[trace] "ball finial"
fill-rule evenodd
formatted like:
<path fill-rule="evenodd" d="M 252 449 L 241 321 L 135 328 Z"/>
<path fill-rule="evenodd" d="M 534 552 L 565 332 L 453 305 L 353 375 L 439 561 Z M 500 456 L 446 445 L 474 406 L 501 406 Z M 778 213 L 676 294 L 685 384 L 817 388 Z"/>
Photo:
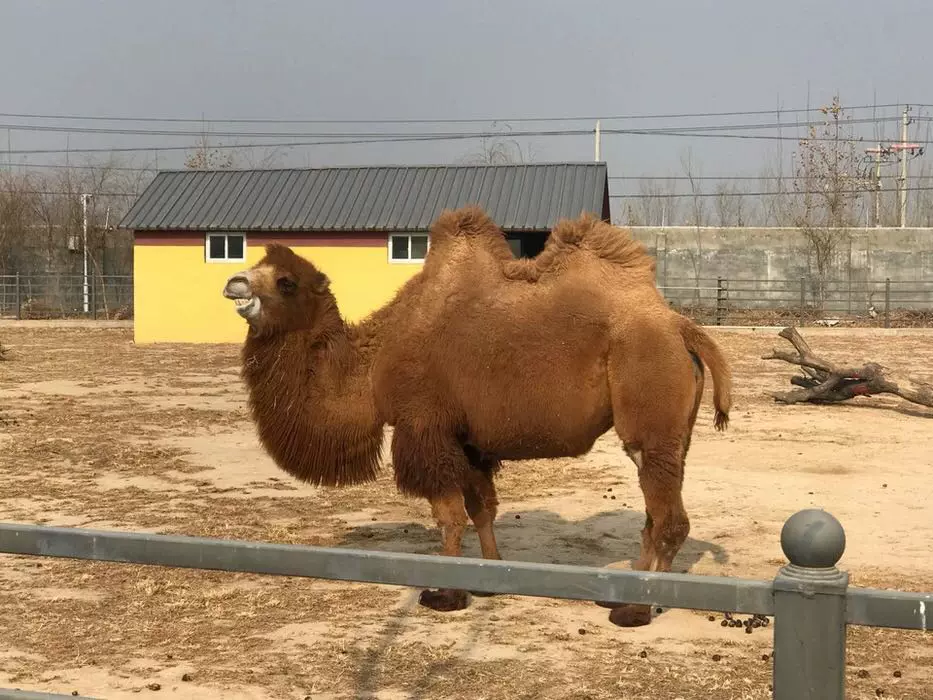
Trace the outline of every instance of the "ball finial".
<path fill-rule="evenodd" d="M 820 509 L 805 509 L 794 514 L 784 524 L 781 534 L 781 545 L 784 553 L 792 565 L 811 568 L 829 568 L 835 566 L 842 556 L 845 549 L 846 540 L 844 529 L 837 519 L 829 513 Z"/>

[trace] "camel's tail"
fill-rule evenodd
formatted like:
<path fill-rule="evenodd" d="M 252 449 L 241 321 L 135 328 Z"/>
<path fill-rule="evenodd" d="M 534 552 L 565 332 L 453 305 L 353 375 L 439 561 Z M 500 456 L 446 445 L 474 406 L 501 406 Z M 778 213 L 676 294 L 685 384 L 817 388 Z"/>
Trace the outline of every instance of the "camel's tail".
<path fill-rule="evenodd" d="M 732 384 L 731 371 L 725 358 L 718 346 L 703 329 L 690 319 L 683 318 L 681 326 L 681 333 L 688 350 L 696 354 L 709 369 L 714 383 L 714 391 L 713 400 L 715 411 L 714 425 L 717 430 L 722 431 L 728 426 L 731 403 Z"/>

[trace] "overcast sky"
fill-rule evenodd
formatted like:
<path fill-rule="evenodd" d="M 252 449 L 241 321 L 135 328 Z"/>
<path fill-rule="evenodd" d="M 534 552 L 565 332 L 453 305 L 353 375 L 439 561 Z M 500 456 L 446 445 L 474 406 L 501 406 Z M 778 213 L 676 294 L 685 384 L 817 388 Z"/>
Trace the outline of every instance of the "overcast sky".
<path fill-rule="evenodd" d="M 846 105 L 933 103 L 933 4 L 926 0 L 840 0 L 764 2 L 724 0 L 633 3 L 581 0 L 430 2 L 426 0 L 254 1 L 216 0 L 102 1 L 0 0 L 0 111 L 15 114 L 227 119 L 507 119 L 540 117 L 601 116 L 603 129 L 776 122 L 776 114 L 608 121 L 610 116 L 805 109 L 828 102 L 837 90 Z M 601 153 L 614 176 L 682 174 L 681 158 L 689 146 L 704 175 L 757 174 L 776 142 L 766 140 L 605 134 Z M 53 162 L 63 155 L 16 155 L 14 151 L 39 148 L 188 145 L 194 137 L 7 131 L 8 125 L 57 125 L 153 130 L 199 129 L 198 124 L 58 121 L 0 116 L 0 143 L 18 161 Z M 291 148 L 277 164 L 314 165 L 454 162 L 479 148 L 478 140 Z M 338 132 L 503 130 L 491 122 L 463 124 L 209 124 L 214 131 L 265 131 Z M 593 160 L 593 136 L 522 136 L 521 146 L 537 160 Z M 573 122 L 510 122 L 513 130 L 592 129 L 592 120 Z M 161 152 L 159 167 L 179 167 L 184 153 Z M 218 141 L 246 143 L 264 139 L 224 137 Z M 787 112 L 782 121 L 804 120 L 807 115 Z M 897 117 L 896 106 L 877 110 L 879 115 Z M 926 138 L 927 125 L 920 121 L 916 137 Z M 141 164 L 151 153 L 127 155 Z M 884 125 L 889 138 L 898 126 L 891 121 Z M 776 136 L 776 129 L 767 129 L 748 133 Z M 870 117 L 872 110 L 860 110 L 853 117 Z"/>

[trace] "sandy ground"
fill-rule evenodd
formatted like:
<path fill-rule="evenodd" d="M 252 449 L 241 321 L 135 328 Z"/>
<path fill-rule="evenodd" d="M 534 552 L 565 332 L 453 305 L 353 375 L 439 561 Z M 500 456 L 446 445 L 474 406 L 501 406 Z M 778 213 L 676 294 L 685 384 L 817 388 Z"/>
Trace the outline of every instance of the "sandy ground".
<path fill-rule="evenodd" d="M 445 615 L 418 607 L 413 589 L 0 555 L 0 686 L 120 699 L 152 694 L 208 699 L 327 698 L 692 698 L 753 699 L 769 697 L 771 626 L 747 635 L 699 612 L 664 610 L 649 627 L 623 630 L 609 624 L 606 610 L 587 603 L 503 596 L 475 600 L 468 610 Z M 126 327 L 5 324 L 0 329 L 0 341 L 13 351 L 0 367 L 0 520 L 432 553 L 440 543 L 426 503 L 399 496 L 387 469 L 377 484 L 338 491 L 296 484 L 261 452 L 246 414 L 236 346 L 135 346 Z M 933 413 L 895 399 L 875 398 L 832 407 L 775 405 L 763 391 L 788 388 L 791 366 L 757 359 L 782 341 L 771 328 L 752 332 L 714 331 L 736 368 L 736 406 L 729 432 L 714 434 L 707 396 L 689 456 L 685 495 L 693 530 L 674 567 L 699 574 L 770 578 L 784 562 L 778 537 L 784 519 L 803 506 L 831 510 L 845 525 L 849 544 L 841 565 L 851 572 L 854 585 L 933 591 L 933 506 L 929 505 Z M 634 467 L 624 459 L 613 435 L 606 435 L 586 458 L 507 464 L 500 481 L 499 540 L 504 556 L 519 560 L 626 567 L 637 553 L 643 513 Z M 847 674 L 849 698 L 928 698 L 933 677 L 933 634 L 851 628 Z M 819 353 L 838 360 L 874 360 L 915 376 L 933 377 L 933 334 L 917 331 L 807 329 L 804 334 Z M 465 552 L 478 557 L 478 544 L 470 531 Z"/>

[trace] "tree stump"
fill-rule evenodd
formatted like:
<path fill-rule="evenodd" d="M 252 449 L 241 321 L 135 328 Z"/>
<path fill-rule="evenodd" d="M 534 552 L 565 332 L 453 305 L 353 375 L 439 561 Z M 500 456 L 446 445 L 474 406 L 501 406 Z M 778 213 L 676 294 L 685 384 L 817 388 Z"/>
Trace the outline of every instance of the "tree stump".
<path fill-rule="evenodd" d="M 904 388 L 887 377 L 885 368 L 876 363 L 869 363 L 859 367 L 841 367 L 815 355 L 809 345 L 794 327 L 786 327 L 778 335 L 791 343 L 797 353 L 786 352 L 775 349 L 771 354 L 762 357 L 767 360 L 781 360 L 800 367 L 804 375 L 790 378 L 790 383 L 800 388 L 784 392 L 769 392 L 769 396 L 782 403 L 791 404 L 807 402 L 821 404 L 842 402 L 858 396 L 867 396 L 879 394 L 892 394 L 913 403 L 933 408 L 933 385 L 910 379 L 910 386 Z"/>

